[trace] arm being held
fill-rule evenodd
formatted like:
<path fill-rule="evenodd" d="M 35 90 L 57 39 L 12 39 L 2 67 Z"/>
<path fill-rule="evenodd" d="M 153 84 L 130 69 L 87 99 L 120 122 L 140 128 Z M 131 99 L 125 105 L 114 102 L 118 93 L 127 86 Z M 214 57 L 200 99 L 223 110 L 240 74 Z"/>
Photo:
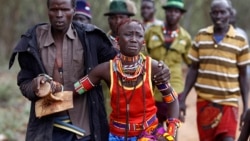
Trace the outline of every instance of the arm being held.
<path fill-rule="evenodd" d="M 167 125 L 167 129 L 166 133 L 163 134 L 164 138 L 168 141 L 173 141 L 176 135 L 176 133 L 178 129 L 180 126 L 180 120 L 178 119 L 179 109 L 178 96 L 176 92 L 174 90 L 170 85 L 169 83 L 165 84 L 161 84 L 157 85 L 158 90 L 161 91 L 163 100 L 165 102 L 168 104 L 168 108 L 167 113 L 168 111 L 168 117 L 166 121 Z"/>
<path fill-rule="evenodd" d="M 78 94 L 82 94 L 92 89 L 95 85 L 99 84 L 102 79 L 106 81 L 106 83 L 109 83 L 110 81 L 109 66 L 109 62 L 105 62 L 105 63 L 100 64 L 96 66 L 93 70 L 91 70 L 89 74 L 85 76 L 78 81 L 74 83 L 75 90 Z"/>
<path fill-rule="evenodd" d="M 169 141 L 174 140 L 175 136 L 176 136 L 176 132 L 180 125 L 180 120 L 178 119 L 179 115 L 179 105 L 177 93 L 175 91 L 168 82 L 167 83 L 161 84 L 156 84 L 156 85 L 158 89 L 162 94 L 163 101 L 166 102 L 167 106 L 168 106 L 167 115 L 167 121 L 166 119 L 167 127 L 168 127 L 166 133 L 163 134 L 164 138 Z M 153 75 L 159 71 L 161 70 L 157 67 L 157 61 L 153 60 L 152 61 L 152 75 Z"/>
<path fill-rule="evenodd" d="M 85 93 L 85 92 L 90 90 L 95 86 L 89 78 L 89 76 L 87 75 L 85 76 L 75 83 L 74 82 L 74 87 L 76 92 L 81 95 L 81 94 Z"/>

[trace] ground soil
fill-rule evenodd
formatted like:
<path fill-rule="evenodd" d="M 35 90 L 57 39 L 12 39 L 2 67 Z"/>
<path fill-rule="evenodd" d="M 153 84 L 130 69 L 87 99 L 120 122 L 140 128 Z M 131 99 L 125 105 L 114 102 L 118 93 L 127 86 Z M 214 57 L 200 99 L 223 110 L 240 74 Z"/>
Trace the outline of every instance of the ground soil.
<path fill-rule="evenodd" d="M 196 124 L 196 94 L 193 89 L 189 95 L 188 94 L 186 105 L 187 103 L 187 108 L 185 120 L 185 123 L 182 123 L 181 127 L 179 128 L 178 135 L 178 141 L 199 141 L 198 136 L 198 134 Z"/>

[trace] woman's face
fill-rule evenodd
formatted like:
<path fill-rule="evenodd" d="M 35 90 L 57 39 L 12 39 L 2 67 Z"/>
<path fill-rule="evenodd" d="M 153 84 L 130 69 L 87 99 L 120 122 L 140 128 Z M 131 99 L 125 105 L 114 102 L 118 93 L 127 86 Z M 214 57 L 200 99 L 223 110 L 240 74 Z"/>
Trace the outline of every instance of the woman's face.
<path fill-rule="evenodd" d="M 118 34 L 119 40 L 118 38 L 118 43 L 120 47 L 120 51 L 123 55 L 132 57 L 138 55 L 144 43 L 144 30 L 142 26 L 142 25 L 135 21 L 131 21 L 133 22 L 126 23 L 120 26 L 119 31 L 118 29 Z"/>

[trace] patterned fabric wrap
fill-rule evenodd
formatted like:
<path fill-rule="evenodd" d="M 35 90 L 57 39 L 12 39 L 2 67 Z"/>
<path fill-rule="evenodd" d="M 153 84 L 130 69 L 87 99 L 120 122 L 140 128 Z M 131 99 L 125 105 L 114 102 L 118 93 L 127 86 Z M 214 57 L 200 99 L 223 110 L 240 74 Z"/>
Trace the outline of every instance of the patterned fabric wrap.
<path fill-rule="evenodd" d="M 223 140 L 223 138 L 227 137 L 231 137 L 235 139 L 236 139 L 236 135 L 238 122 L 238 114 L 239 116 L 238 110 L 239 108 L 237 107 L 225 105 L 215 105 L 209 101 L 198 101 L 197 104 L 197 124 L 199 136 L 199 140 L 204 141 L 204 140 L 209 141 L 215 141 L 215 140 L 219 141 Z M 213 125 L 219 121 L 213 120 L 213 119 L 219 115 L 220 115 L 216 109 L 216 107 L 212 108 L 211 106 L 216 106 L 221 107 L 222 113 L 223 113 L 221 119 L 220 119 L 218 124 L 214 127 Z M 208 107 L 207 111 L 204 113 L 200 113 L 204 107 Z M 217 122 L 212 122 L 210 121 L 215 121 Z M 242 141 L 244 140 L 240 140 L 238 141 Z M 205 108 L 203 111 L 204 112 Z M 206 122 L 203 121 L 205 120 Z M 205 127 L 204 125 L 205 122 Z"/>
<path fill-rule="evenodd" d="M 158 138 L 164 134 L 165 132 L 164 128 L 160 125 L 153 125 L 155 126 L 151 126 L 145 130 L 137 137 L 136 136 L 132 137 L 128 137 L 127 140 L 128 141 L 158 141 Z M 109 135 L 109 141 L 125 141 L 125 137 L 123 137 L 117 136 L 111 133 Z"/>
<path fill-rule="evenodd" d="M 162 125 L 154 125 L 149 127 L 145 130 L 137 137 L 136 136 L 132 137 L 128 137 L 127 140 L 128 141 L 158 141 L 160 137 L 161 138 L 164 138 L 168 141 L 174 141 L 174 138 L 176 134 L 177 129 L 180 125 L 180 121 L 178 119 L 172 118 L 167 121 L 168 123 L 168 127 L 167 131 L 164 129 Z M 125 141 L 125 137 L 116 136 L 111 133 L 109 135 L 109 141 Z"/>
<path fill-rule="evenodd" d="M 199 119 L 203 119 L 202 120 L 198 120 L 199 124 L 205 129 L 215 128 L 219 123 L 222 117 L 222 106 L 216 103 L 208 103 L 208 104 L 201 108 L 199 112 Z"/>
<path fill-rule="evenodd" d="M 153 126 L 152 126 L 142 132 L 138 138 L 138 141 L 158 141 L 158 138 L 164 134 L 165 132 L 164 128 L 162 126 L 158 125 L 159 126 L 155 125 Z"/>

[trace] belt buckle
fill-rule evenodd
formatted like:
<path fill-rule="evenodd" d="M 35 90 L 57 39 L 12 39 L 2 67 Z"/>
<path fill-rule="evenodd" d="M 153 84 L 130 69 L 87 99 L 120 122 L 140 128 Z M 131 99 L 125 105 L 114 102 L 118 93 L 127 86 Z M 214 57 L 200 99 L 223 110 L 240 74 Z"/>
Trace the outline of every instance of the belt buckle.
<path fill-rule="evenodd" d="M 144 125 L 142 124 L 135 124 L 135 128 L 133 129 L 138 130 L 143 130 L 144 129 Z"/>

